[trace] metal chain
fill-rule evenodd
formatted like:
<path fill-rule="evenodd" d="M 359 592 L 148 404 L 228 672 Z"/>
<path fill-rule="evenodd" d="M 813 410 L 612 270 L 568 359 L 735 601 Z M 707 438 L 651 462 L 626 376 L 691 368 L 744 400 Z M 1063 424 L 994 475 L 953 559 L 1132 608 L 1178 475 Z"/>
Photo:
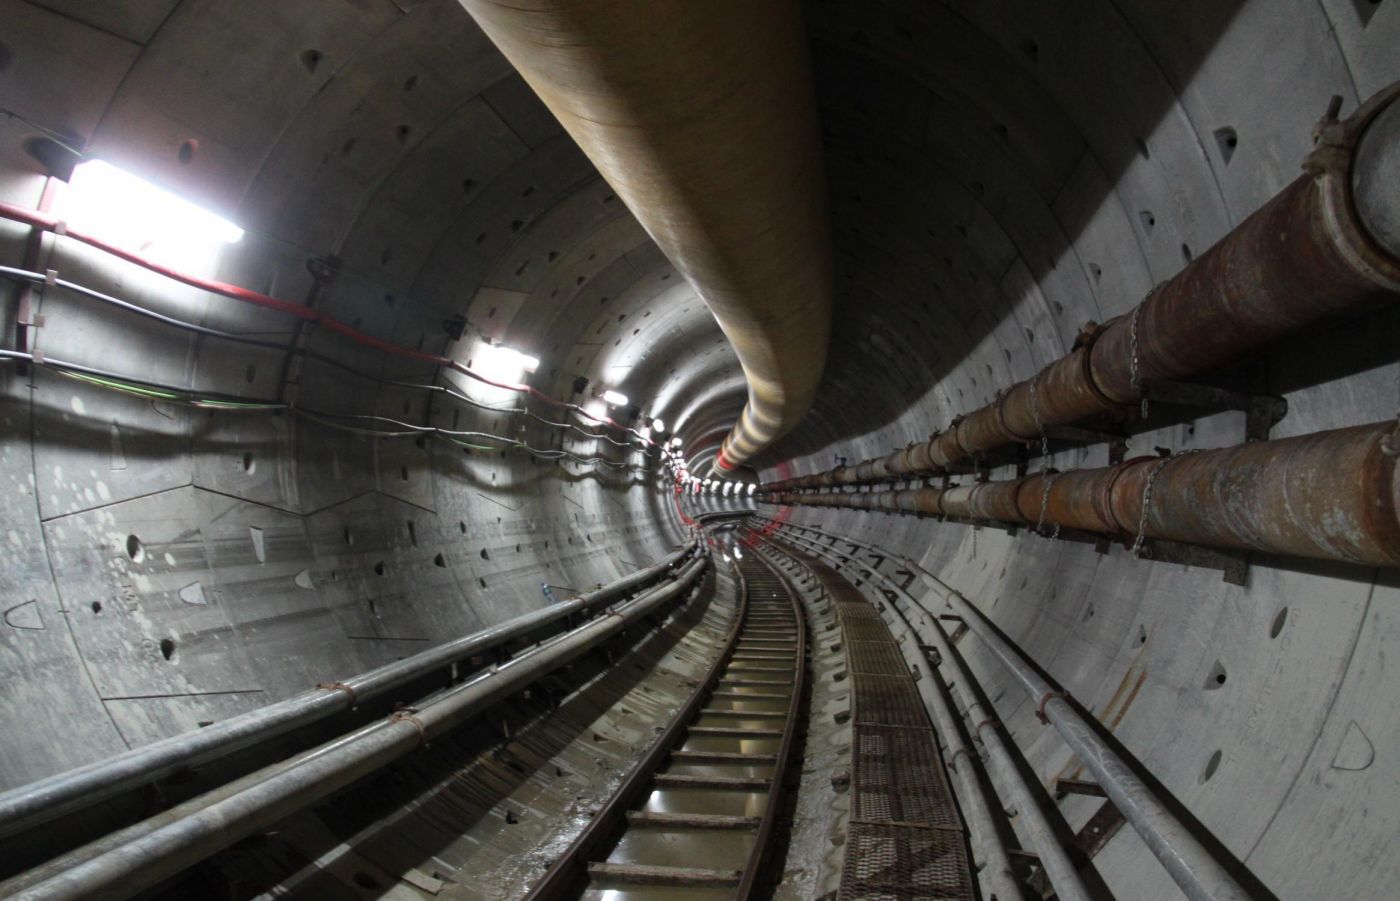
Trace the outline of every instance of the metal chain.
<path fill-rule="evenodd" d="M 1163 281 L 1156 284 L 1149 292 L 1140 304 L 1135 307 L 1130 323 L 1130 344 L 1131 350 L 1130 373 L 1130 384 L 1143 394 L 1140 405 L 1141 418 L 1146 419 L 1149 407 L 1149 402 L 1140 380 L 1140 359 L 1139 318 L 1145 306 L 1167 282 Z"/>
<path fill-rule="evenodd" d="M 1037 533 L 1044 537 L 1048 537 L 1052 539 L 1057 539 L 1060 532 L 1060 524 L 1056 522 L 1050 536 L 1045 536 L 1044 523 L 1048 508 L 1048 499 L 1051 488 L 1058 473 L 1048 473 L 1042 472 L 1042 479 L 1043 490 L 1041 507 L 1036 529 Z"/>
<path fill-rule="evenodd" d="M 1039 405 L 1038 383 L 1041 373 L 1037 372 L 1029 382 L 1030 403 L 1031 413 L 1040 437 L 1041 471 L 1042 476 L 1047 472 L 1049 465 L 1048 435 L 1040 416 Z"/>
<path fill-rule="evenodd" d="M 1139 352 L 1140 345 L 1138 331 L 1138 323 L 1141 312 L 1146 301 L 1135 308 L 1130 324 L 1130 344 L 1131 350 L 1130 373 L 1130 383 L 1134 389 L 1139 390 L 1142 394 L 1140 408 L 1141 417 L 1145 420 L 1148 414 L 1148 401 L 1140 383 L 1139 374 L 1140 365 Z"/>
<path fill-rule="evenodd" d="M 1142 496 L 1142 508 L 1136 537 L 1131 549 L 1131 553 L 1134 560 L 1139 558 L 1146 539 L 1146 529 L 1154 485 L 1159 474 L 1168 463 L 1183 457 L 1204 452 L 1204 449 L 1191 449 L 1163 458 L 1156 463 L 1145 484 Z"/>

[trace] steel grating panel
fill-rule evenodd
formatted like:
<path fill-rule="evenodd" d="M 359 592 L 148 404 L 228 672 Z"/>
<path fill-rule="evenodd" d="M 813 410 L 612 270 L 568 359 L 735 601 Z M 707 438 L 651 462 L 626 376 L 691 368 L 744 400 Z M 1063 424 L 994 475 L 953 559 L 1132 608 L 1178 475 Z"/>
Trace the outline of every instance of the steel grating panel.
<path fill-rule="evenodd" d="M 897 643 L 888 639 L 881 641 L 847 641 L 848 662 L 852 672 L 892 676 L 909 676 L 908 667 Z"/>
<path fill-rule="evenodd" d="M 853 641 L 882 640 L 888 641 L 891 637 L 890 633 L 883 620 L 878 618 L 872 619 L 861 617 L 851 619 L 844 624 L 844 629 L 846 638 Z"/>
<path fill-rule="evenodd" d="M 932 729 L 915 729 L 904 727 L 857 725 L 853 733 L 852 819 L 871 822 L 904 823 L 961 830 L 962 823 L 947 785 Z"/>
<path fill-rule="evenodd" d="M 852 823 L 848 831 L 846 860 L 839 897 L 853 901 L 932 901 L 936 899 L 973 899 L 974 895 L 961 831 Z"/>
<path fill-rule="evenodd" d="M 917 687 L 907 675 L 889 676 L 858 672 L 852 675 L 854 687 L 854 721 L 859 724 L 884 725 L 930 728 L 930 722 Z"/>
<path fill-rule="evenodd" d="M 846 586 L 831 586 L 836 609 L 841 618 L 847 663 L 852 675 L 853 732 L 850 817 L 839 898 L 866 901 L 976 898 L 962 821 L 948 786 L 936 738 L 913 677 L 897 643 L 875 607 Z"/>

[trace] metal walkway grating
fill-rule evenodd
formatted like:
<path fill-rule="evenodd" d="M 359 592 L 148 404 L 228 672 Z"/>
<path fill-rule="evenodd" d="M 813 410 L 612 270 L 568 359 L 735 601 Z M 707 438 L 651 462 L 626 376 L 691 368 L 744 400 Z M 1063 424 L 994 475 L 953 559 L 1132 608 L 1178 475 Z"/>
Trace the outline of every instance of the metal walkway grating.
<path fill-rule="evenodd" d="M 921 901 L 976 898 L 962 821 L 948 786 L 934 732 L 900 647 L 874 606 L 827 567 L 821 577 L 832 594 L 842 624 L 847 663 L 852 675 L 853 739 L 851 784 L 852 800 L 839 898 L 848 901 Z"/>

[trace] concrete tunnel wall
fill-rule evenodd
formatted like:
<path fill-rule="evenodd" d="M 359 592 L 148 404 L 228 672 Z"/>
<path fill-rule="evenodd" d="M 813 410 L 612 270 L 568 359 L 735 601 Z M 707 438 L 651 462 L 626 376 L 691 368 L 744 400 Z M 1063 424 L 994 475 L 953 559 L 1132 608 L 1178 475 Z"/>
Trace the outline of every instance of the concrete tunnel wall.
<path fill-rule="evenodd" d="M 1365 0 L 1275 0 L 1179 5 L 1101 0 L 1070 5 L 826 1 L 807 4 L 836 236 L 837 312 L 824 386 L 805 424 L 758 461 L 769 479 L 881 454 L 929 433 L 1065 352 L 1082 325 L 1124 312 L 1293 179 L 1330 95 L 1344 97 L 1343 115 L 1400 74 L 1400 4 Z M 377 336 L 467 359 L 478 331 L 542 358 L 534 386 L 564 400 L 576 375 L 622 390 L 701 452 L 740 410 L 745 389 L 732 353 L 702 305 L 454 0 L 309 3 L 160 0 L 122 6 L 0 0 L 0 106 L 24 118 L 0 115 L 0 201 L 39 205 L 43 170 L 22 148 L 38 124 L 88 139 L 91 151 L 202 202 L 249 229 L 245 239 L 199 272 L 317 307 Z M 249 708 L 545 603 L 539 582 L 582 588 L 660 556 L 682 533 L 658 476 L 459 450 L 439 440 L 362 437 L 287 414 L 208 412 L 116 395 L 48 372 L 5 365 L 1 576 L 0 721 L 26 725 L 0 734 L 0 787 L 8 787 Z M 1395 574 L 1257 558 L 1242 589 L 1209 570 L 1132 560 L 1124 551 L 860 511 L 794 509 L 791 517 L 905 552 L 967 594 L 1078 698 L 1280 897 L 1379 897 L 1400 878 L 1390 847 L 1399 817 L 1395 655 Z M 34 344 L 47 355 L 186 386 L 460 429 L 515 428 L 440 397 L 350 377 L 331 367 L 192 335 L 45 289 Z M 1271 347 L 1257 375 L 1291 404 L 1277 436 L 1386 419 L 1400 404 L 1393 309 Z M 323 330 L 296 330 L 286 317 L 185 288 L 52 236 L 35 267 L 191 321 L 308 347 L 386 379 L 432 381 L 433 369 L 363 350 Z M 960 644 L 1042 778 L 1073 768 L 1071 757 L 970 638 Z M 1120 897 L 1177 898 L 1166 876 L 1127 829 L 1095 861 Z M 1224 413 L 1133 440 L 1134 453 L 1239 443 L 1243 417 Z M 26 230 L 0 221 L 0 265 L 24 266 Z M 340 258 L 339 274 L 315 296 L 308 260 Z M 1059 467 L 1102 464 L 1103 446 L 1057 455 Z M 573 452 L 624 455 L 607 444 L 569 440 Z M 554 448 L 555 432 L 534 423 L 524 437 Z M 443 320 L 468 319 L 468 339 L 452 341 Z M 1071 802 L 1076 826 L 1093 808 Z"/>

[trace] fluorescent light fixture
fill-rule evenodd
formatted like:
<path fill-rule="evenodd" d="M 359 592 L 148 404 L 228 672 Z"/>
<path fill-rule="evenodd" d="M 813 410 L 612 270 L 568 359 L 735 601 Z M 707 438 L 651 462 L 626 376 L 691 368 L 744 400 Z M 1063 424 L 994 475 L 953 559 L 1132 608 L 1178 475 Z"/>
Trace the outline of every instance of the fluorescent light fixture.
<path fill-rule="evenodd" d="M 671 441 L 671 446 L 673 447 L 680 448 L 682 440 L 679 436 L 674 436 Z"/>
<path fill-rule="evenodd" d="M 742 560 L 743 556 L 741 549 L 738 545 L 734 545 L 734 555 L 736 559 Z"/>
<path fill-rule="evenodd" d="M 629 400 L 627 396 L 614 390 L 605 390 L 601 396 L 604 401 L 611 406 L 624 406 L 628 404 Z"/>
<path fill-rule="evenodd" d="M 223 218 L 100 159 L 93 159 L 78 165 L 74 170 L 63 199 L 63 217 L 73 230 L 93 235 L 127 250 L 169 263 L 188 265 L 204 260 L 223 245 L 237 243 L 244 236 L 244 230 Z"/>
<path fill-rule="evenodd" d="M 483 341 L 472 358 L 473 369 L 480 375 L 493 381 L 516 383 L 520 382 L 525 373 L 533 373 L 538 367 L 540 362 L 537 358 L 503 345 L 498 345 Z"/>
<path fill-rule="evenodd" d="M 652 428 L 658 433 L 664 433 L 666 430 L 665 424 L 663 420 L 659 418 L 654 418 L 652 422 Z"/>

